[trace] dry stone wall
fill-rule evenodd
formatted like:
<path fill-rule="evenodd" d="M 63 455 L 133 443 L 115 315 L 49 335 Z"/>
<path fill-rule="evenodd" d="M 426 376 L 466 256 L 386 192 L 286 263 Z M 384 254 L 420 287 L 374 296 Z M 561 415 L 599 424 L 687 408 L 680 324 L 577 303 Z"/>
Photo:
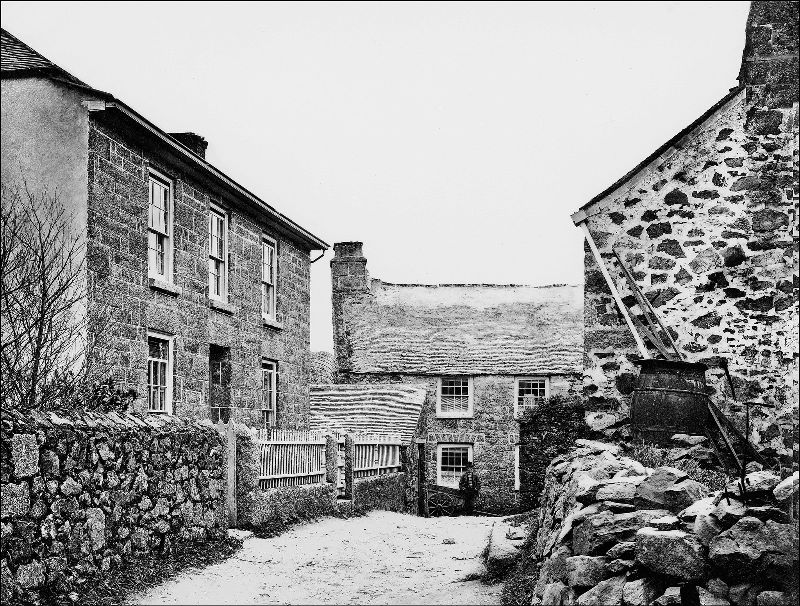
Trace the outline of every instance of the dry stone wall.
<path fill-rule="evenodd" d="M 727 498 L 722 491 L 713 491 L 675 467 L 648 468 L 623 454 L 619 446 L 579 439 L 573 451 L 555 458 L 547 470 L 543 496 L 530 556 L 541 565 L 530 589 L 533 605 L 628 606 L 695 604 L 723 606 L 787 605 L 797 603 L 798 529 L 796 514 L 798 473 L 784 479 L 763 469 L 749 473 L 746 503 L 735 483 L 728 484 Z"/>
<path fill-rule="evenodd" d="M 222 436 L 207 422 L 186 421 L 170 417 L 158 418 L 85 413 L 67 418 L 53 414 L 33 413 L 27 417 L 12 411 L 3 411 L 0 478 L 2 482 L 2 559 L 0 565 L 3 602 L 12 598 L 29 603 L 61 599 L 135 557 L 167 552 L 178 541 L 204 541 L 223 537 L 226 528 Z"/>

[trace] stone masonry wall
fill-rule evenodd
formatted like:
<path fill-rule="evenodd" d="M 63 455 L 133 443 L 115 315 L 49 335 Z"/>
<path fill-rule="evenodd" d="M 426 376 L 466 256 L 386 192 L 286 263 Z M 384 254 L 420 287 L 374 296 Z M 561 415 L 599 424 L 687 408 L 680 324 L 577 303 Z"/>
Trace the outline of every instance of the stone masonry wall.
<path fill-rule="evenodd" d="M 780 457 L 786 465 L 797 459 L 798 353 L 797 97 L 786 107 L 765 110 L 754 106 L 749 87 L 721 107 L 698 128 L 629 182 L 589 209 L 587 223 L 608 267 L 614 268 L 612 249 L 616 249 L 690 361 L 708 362 L 712 367 L 709 379 L 718 405 L 741 420 L 743 406 L 733 404 L 717 363 L 720 357 L 728 358 L 740 401 L 764 402 L 776 409 L 754 408 L 752 438 L 768 455 Z M 585 256 L 585 392 L 593 408 L 610 412 L 618 421 L 627 420 L 636 371 L 632 362 L 639 354 L 588 247 Z M 630 302 L 632 293 L 625 287 L 621 292 Z"/>
<path fill-rule="evenodd" d="M 89 133 L 89 241 L 88 268 L 95 295 L 90 308 L 98 315 L 110 315 L 114 322 L 98 337 L 101 352 L 100 369 L 122 386 L 138 389 L 137 410 L 146 407 L 147 353 L 147 329 L 175 335 L 174 380 L 174 414 L 196 418 L 208 417 L 209 345 L 230 347 L 232 418 L 255 425 L 260 423 L 260 371 L 262 358 L 278 361 L 278 427 L 303 429 L 307 427 L 310 336 L 309 254 L 256 219 L 235 209 L 209 189 L 102 124 L 93 113 Z M 147 252 L 148 165 L 174 179 L 174 283 L 180 291 L 176 296 L 151 288 L 148 281 Z M 231 313 L 210 308 L 208 293 L 208 252 L 207 219 L 211 201 L 221 205 L 229 211 L 229 300 Z M 282 327 L 265 326 L 260 313 L 261 233 L 267 233 L 278 242 L 277 312 Z"/>
<path fill-rule="evenodd" d="M 418 435 L 426 440 L 425 478 L 427 483 L 437 483 L 437 445 L 441 443 L 460 443 L 473 445 L 473 461 L 482 485 L 480 496 L 475 506 L 479 510 L 497 512 L 515 512 L 524 506 L 515 487 L 515 448 L 520 442 L 519 425 L 514 416 L 514 376 L 473 376 L 474 397 L 474 414 L 472 418 L 448 419 L 436 417 L 437 377 L 417 375 L 365 375 L 339 373 L 339 382 L 391 383 L 395 382 L 426 386 L 427 395 L 420 418 Z M 550 376 L 551 394 L 573 399 L 580 395 L 581 378 L 578 374 L 567 376 Z M 414 467 L 418 463 L 414 454 Z"/>
<path fill-rule="evenodd" d="M 109 571 L 125 565 L 131 558 L 167 551 L 177 541 L 203 541 L 222 537 L 226 528 L 222 438 L 210 424 L 167 417 L 160 418 L 89 414 L 66 418 L 38 413 L 26 417 L 12 411 L 2 412 L 2 444 L 0 452 L 0 479 L 2 483 L 2 550 L 0 569 L 3 602 L 13 598 L 25 603 L 62 599 L 73 590 L 79 593 L 85 581 L 96 581 Z"/>

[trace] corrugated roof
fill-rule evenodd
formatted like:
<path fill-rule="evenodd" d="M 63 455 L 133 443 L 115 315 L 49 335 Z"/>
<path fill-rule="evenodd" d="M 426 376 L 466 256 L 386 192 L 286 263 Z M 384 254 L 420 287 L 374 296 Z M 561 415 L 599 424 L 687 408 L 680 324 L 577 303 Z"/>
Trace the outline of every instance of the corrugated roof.
<path fill-rule="evenodd" d="M 583 290 L 581 286 L 560 285 L 541 287 L 509 285 L 395 285 L 373 280 L 371 294 L 357 304 L 344 306 L 352 373 L 397 373 L 435 375 L 450 374 L 507 374 L 511 375 L 572 373 L 581 371 L 583 350 Z"/>
<path fill-rule="evenodd" d="M 410 442 L 414 435 L 426 395 L 426 387 L 400 384 L 328 384 L 328 385 L 310 385 L 310 428 L 314 431 L 334 431 L 360 433 L 400 433 L 404 443 Z"/>

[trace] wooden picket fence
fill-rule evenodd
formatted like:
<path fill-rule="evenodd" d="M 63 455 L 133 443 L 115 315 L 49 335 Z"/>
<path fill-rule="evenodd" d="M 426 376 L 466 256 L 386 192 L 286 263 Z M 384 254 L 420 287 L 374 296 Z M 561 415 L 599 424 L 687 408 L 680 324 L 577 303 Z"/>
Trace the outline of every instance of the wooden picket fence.
<path fill-rule="evenodd" d="M 356 434 L 353 436 L 354 446 L 353 475 L 355 479 L 401 471 L 400 449 L 402 442 L 399 434 Z"/>
<path fill-rule="evenodd" d="M 326 435 L 317 432 L 271 429 L 259 430 L 258 440 L 260 445 L 260 471 L 259 482 L 262 489 L 323 483 L 326 476 Z"/>

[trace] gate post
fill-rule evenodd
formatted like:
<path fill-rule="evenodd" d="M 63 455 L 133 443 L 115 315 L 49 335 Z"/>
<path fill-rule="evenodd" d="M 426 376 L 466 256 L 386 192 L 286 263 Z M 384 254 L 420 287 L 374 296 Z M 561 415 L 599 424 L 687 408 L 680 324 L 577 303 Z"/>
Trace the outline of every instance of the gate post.
<path fill-rule="evenodd" d="M 326 481 L 335 485 L 338 485 L 338 440 L 334 435 L 328 434 L 326 437 Z"/>
<path fill-rule="evenodd" d="M 348 433 L 345 437 L 345 498 L 349 499 L 353 499 L 353 486 L 355 445 L 354 440 L 352 435 Z"/>
<path fill-rule="evenodd" d="M 226 447 L 226 497 L 228 516 L 228 528 L 235 528 L 238 523 L 238 517 L 236 497 L 236 481 L 237 471 L 236 467 L 237 463 L 236 458 L 236 436 L 234 430 L 234 422 L 230 419 L 226 425 L 224 434 Z"/>

